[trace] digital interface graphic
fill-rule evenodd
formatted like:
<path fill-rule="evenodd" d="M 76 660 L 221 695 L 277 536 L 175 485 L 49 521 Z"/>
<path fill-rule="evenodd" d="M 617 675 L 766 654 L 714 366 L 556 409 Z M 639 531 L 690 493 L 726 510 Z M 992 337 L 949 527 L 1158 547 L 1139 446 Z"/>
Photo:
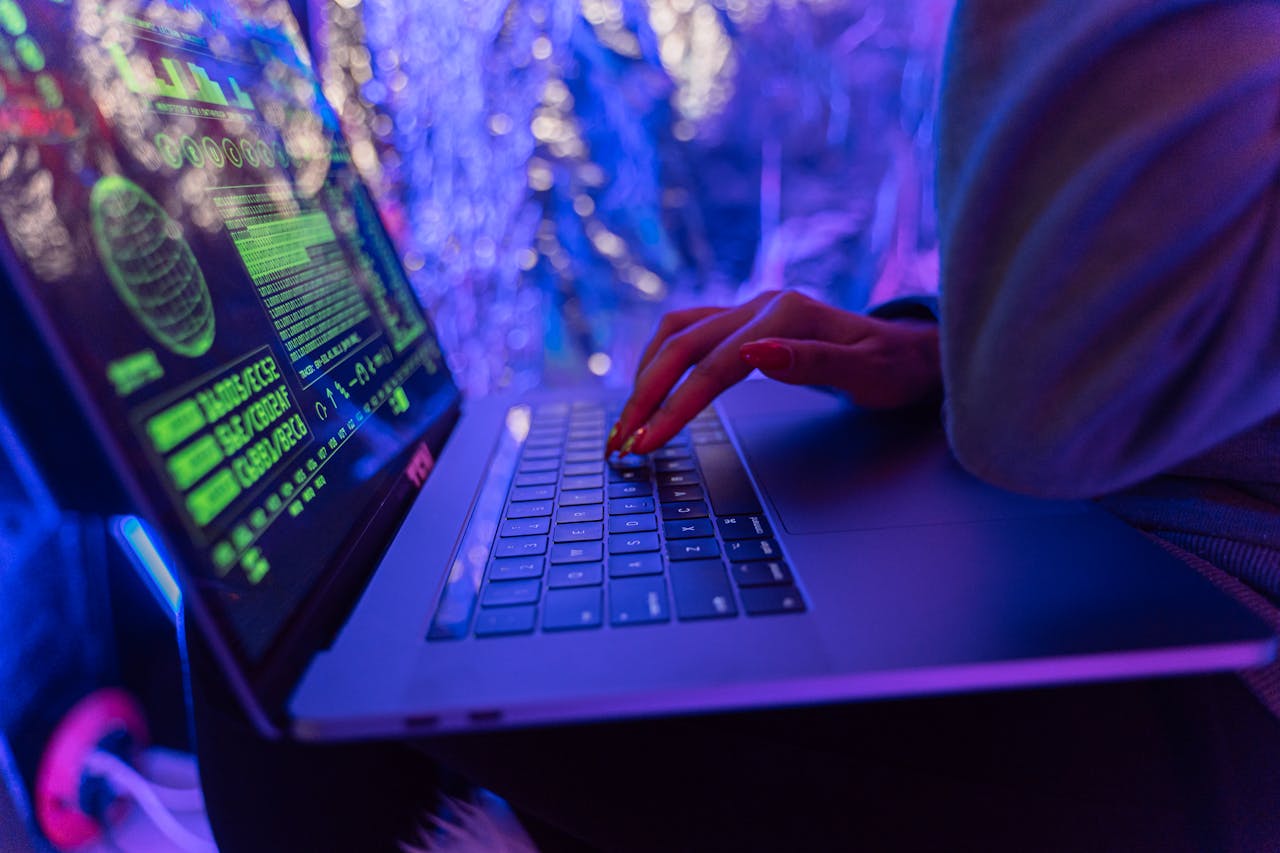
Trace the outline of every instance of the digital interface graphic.
<path fill-rule="evenodd" d="M 56 335 L 117 451 L 213 614 L 229 626 L 249 660 L 261 658 L 318 580 L 332 571 L 429 428 L 448 412 L 458 393 L 441 361 L 439 347 L 316 83 L 292 20 L 267 25 L 233 2 L 67 3 L 56 0 L 0 0 L 0 227 L 19 264 L 6 275 Z"/>
<path fill-rule="evenodd" d="M 211 299 L 202 272 L 177 223 L 141 188 L 120 176 L 108 176 L 96 182 L 90 200 L 92 223 L 96 245 L 104 266 L 123 301 L 158 342 L 177 354 L 192 357 L 203 355 L 211 347 L 216 329 Z"/>

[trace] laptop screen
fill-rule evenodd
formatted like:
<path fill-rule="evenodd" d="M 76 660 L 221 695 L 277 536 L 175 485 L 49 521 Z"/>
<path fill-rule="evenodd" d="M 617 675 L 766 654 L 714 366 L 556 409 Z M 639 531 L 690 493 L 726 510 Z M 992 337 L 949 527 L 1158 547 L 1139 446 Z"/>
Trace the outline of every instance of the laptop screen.
<path fill-rule="evenodd" d="M 124 464 L 209 610 L 225 625 L 249 660 L 260 660 L 298 606 L 343 553 L 426 434 L 452 408 L 457 396 L 432 331 L 344 144 L 292 27 L 217 1 L 196 5 L 130 0 L 0 0 L 0 245 L 8 274 L 58 352 L 103 443 Z"/>

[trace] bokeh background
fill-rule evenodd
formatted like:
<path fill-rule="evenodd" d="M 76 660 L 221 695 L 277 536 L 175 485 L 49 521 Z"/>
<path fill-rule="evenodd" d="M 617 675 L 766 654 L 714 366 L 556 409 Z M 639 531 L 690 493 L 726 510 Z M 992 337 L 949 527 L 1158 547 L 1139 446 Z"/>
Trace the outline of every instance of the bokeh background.
<path fill-rule="evenodd" d="M 626 385 L 643 344 L 663 311 L 692 304 L 734 304 L 767 287 L 793 287 L 854 310 L 900 295 L 937 289 L 932 157 L 933 107 L 951 0 L 312 0 L 301 12 L 327 95 L 342 118 L 357 164 L 376 196 L 416 286 L 433 312 L 458 382 L 471 394 L 586 381 Z"/>

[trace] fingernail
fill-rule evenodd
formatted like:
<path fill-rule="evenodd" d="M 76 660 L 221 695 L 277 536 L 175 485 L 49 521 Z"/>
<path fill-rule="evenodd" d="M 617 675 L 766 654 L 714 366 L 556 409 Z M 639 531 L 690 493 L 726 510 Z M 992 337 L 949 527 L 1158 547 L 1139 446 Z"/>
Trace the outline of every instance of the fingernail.
<path fill-rule="evenodd" d="M 740 349 L 740 359 L 749 366 L 755 368 L 766 371 L 784 370 L 792 366 L 795 357 L 789 346 L 773 341 L 761 341 L 744 344 Z"/>
<path fill-rule="evenodd" d="M 647 430 L 647 427 L 641 427 L 626 439 L 621 448 L 621 453 L 626 454 L 632 452 L 632 449 L 636 444 L 643 437 Z"/>
<path fill-rule="evenodd" d="M 608 435 L 606 442 L 606 448 L 611 449 L 613 448 L 613 444 L 618 434 L 620 427 L 620 422 L 615 422 Z"/>

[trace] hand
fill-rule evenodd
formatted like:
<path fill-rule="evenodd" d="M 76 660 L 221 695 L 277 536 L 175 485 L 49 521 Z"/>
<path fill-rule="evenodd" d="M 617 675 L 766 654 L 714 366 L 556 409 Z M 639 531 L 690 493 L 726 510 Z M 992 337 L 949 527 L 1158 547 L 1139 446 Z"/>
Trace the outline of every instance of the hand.
<path fill-rule="evenodd" d="M 838 309 L 793 291 L 773 291 L 735 308 L 705 307 L 667 313 L 639 362 L 635 387 L 609 437 L 608 450 L 645 454 L 663 445 L 723 391 L 758 369 L 768 377 L 787 383 L 830 386 L 844 391 L 860 406 L 881 409 L 900 407 L 925 399 L 941 382 L 937 326 L 928 322 L 880 320 Z"/>

